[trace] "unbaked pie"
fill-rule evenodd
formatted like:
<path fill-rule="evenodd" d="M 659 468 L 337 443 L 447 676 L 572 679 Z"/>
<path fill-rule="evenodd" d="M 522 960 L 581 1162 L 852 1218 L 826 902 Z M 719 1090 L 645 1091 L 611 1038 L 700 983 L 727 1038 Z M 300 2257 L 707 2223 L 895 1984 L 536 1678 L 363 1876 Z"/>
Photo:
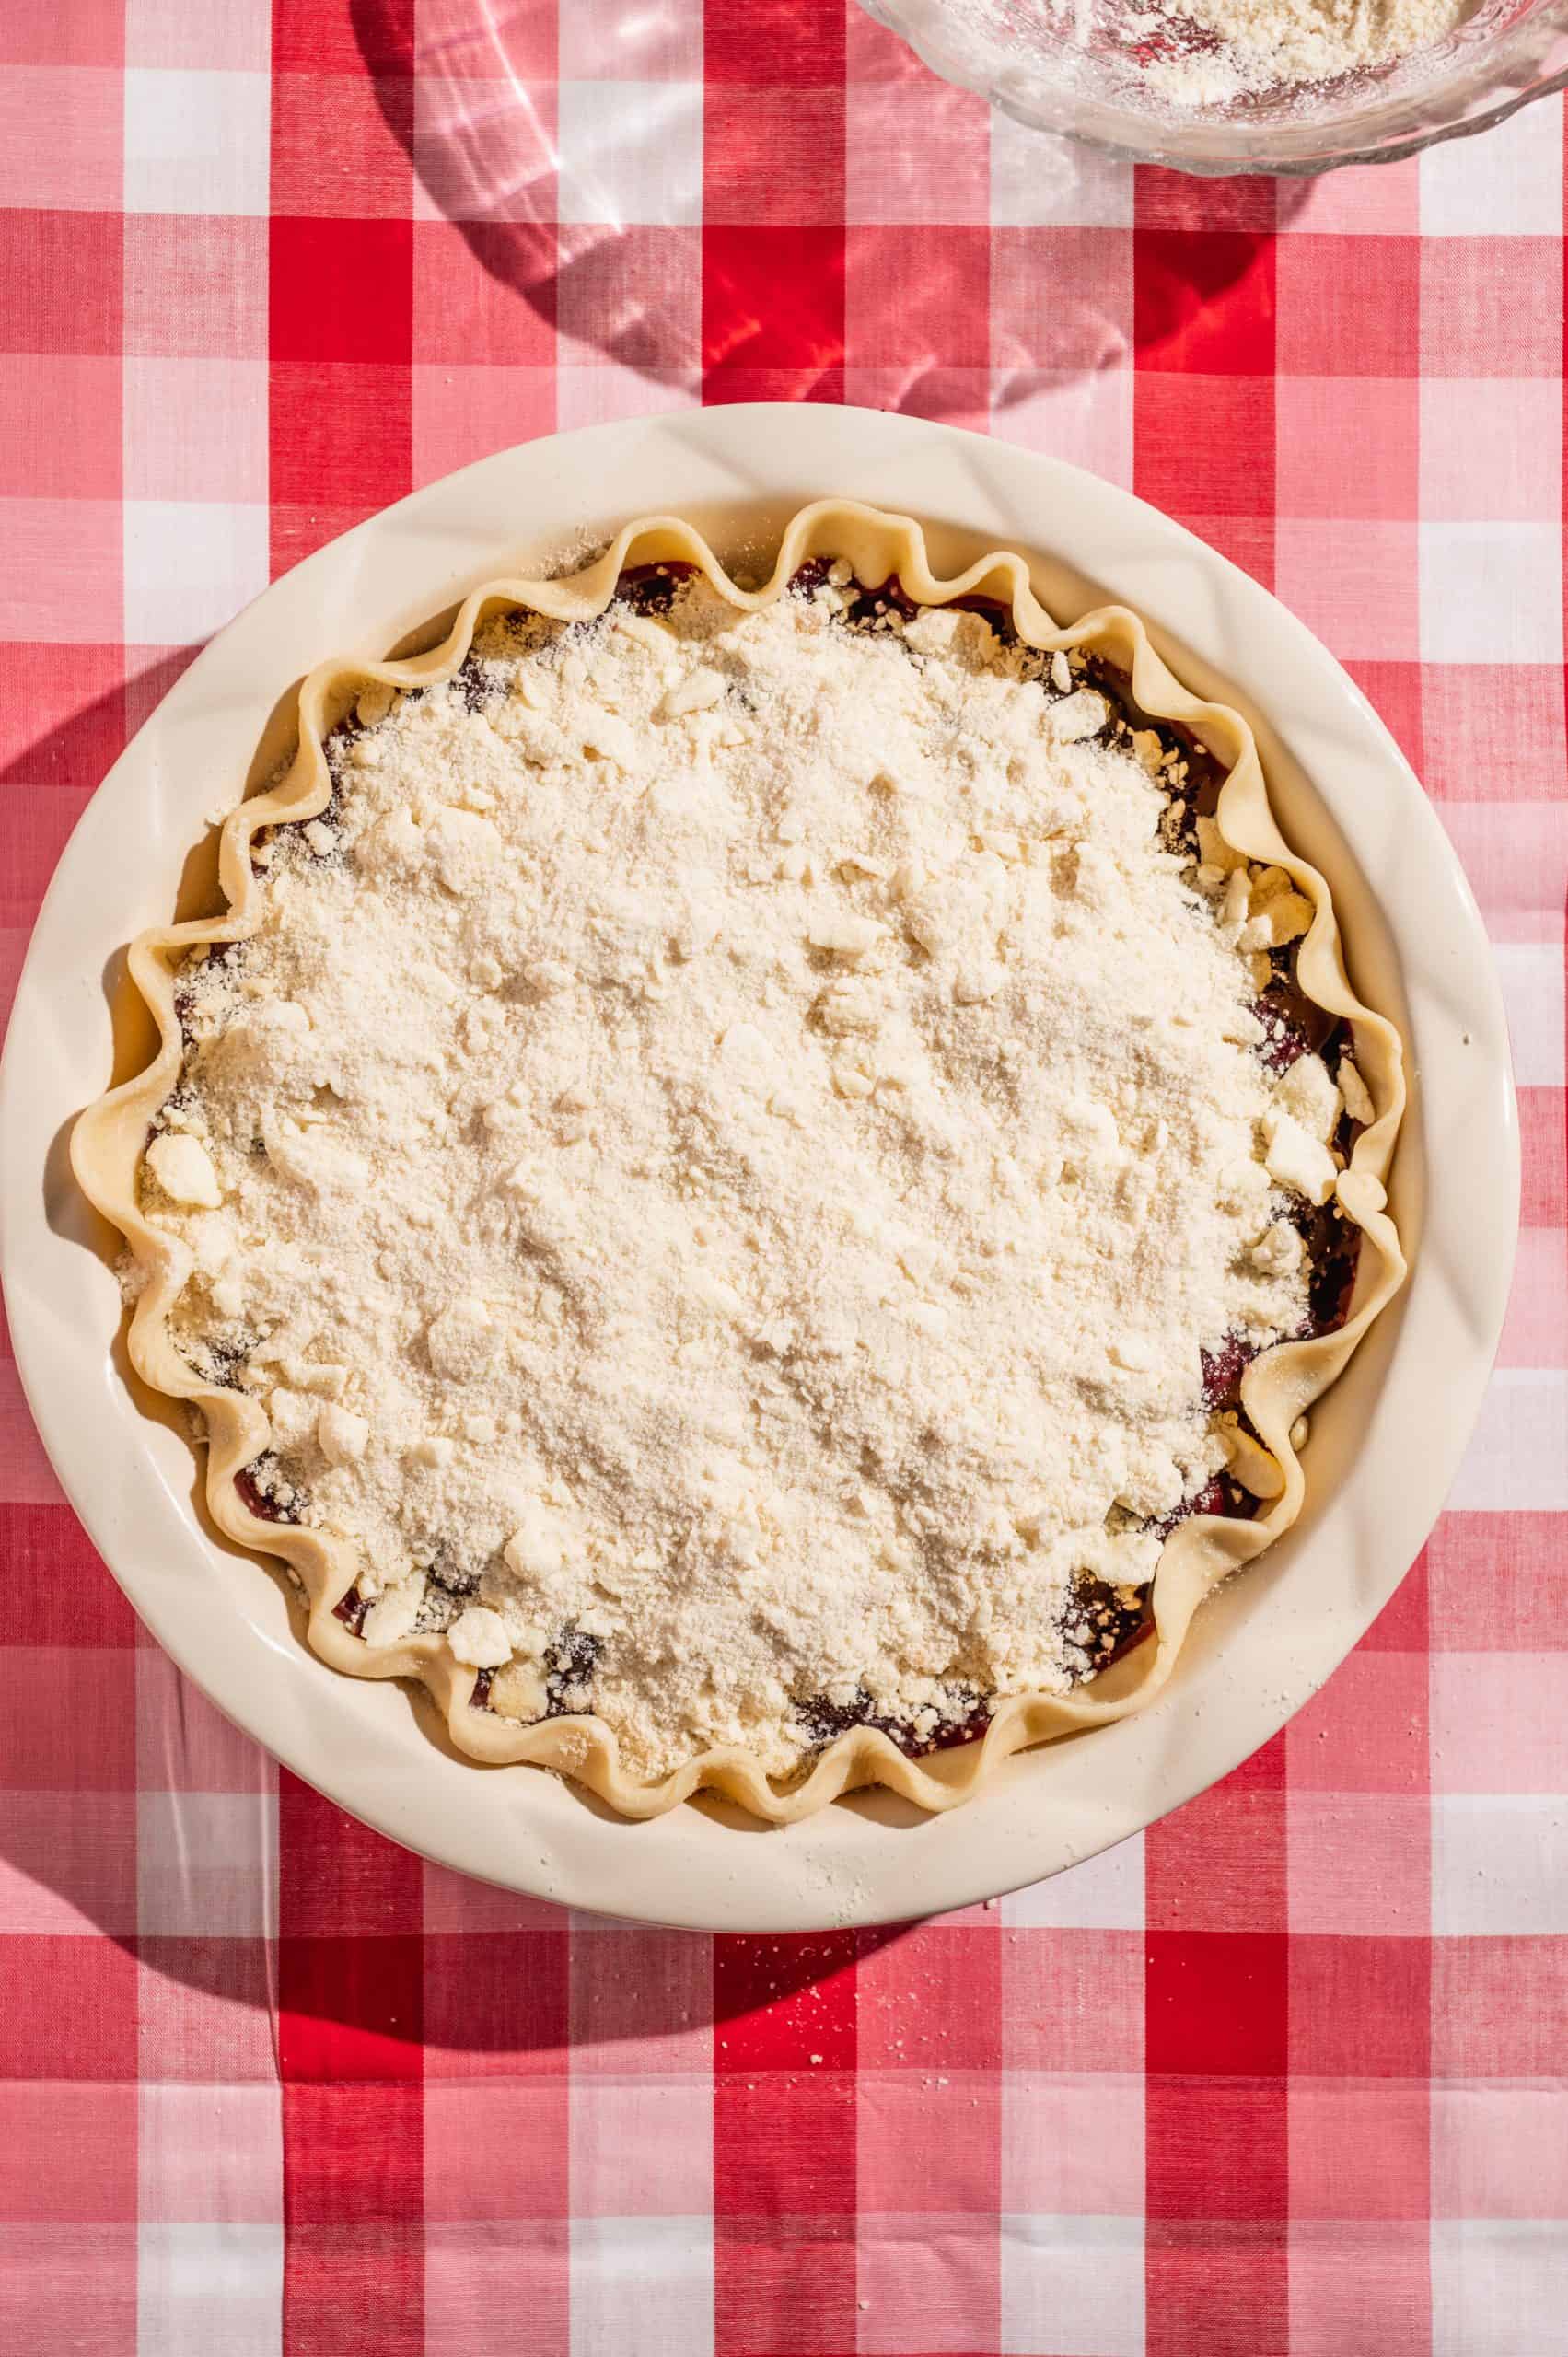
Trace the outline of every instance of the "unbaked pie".
<path fill-rule="evenodd" d="M 1279 835 L 1247 724 L 1181 689 L 1123 609 L 1057 631 L 1011 554 L 936 580 L 913 524 L 837 502 L 796 516 L 764 586 L 742 590 L 684 524 L 635 523 L 584 574 L 476 591 L 442 645 L 401 663 L 323 667 L 304 684 L 294 763 L 224 826 L 222 916 L 143 936 L 130 959 L 163 1040 L 155 1062 L 78 1122 L 77 1176 L 128 1240 L 132 1359 L 151 1385 L 194 1405 L 217 1525 L 288 1562 L 308 1598 L 311 1643 L 339 1669 L 424 1679 L 466 1753 L 562 1770 L 629 1815 L 656 1814 L 704 1785 L 778 1820 L 870 1782 L 946 1808 L 1016 1748 L 1122 1715 L 1159 1690 L 1202 1596 L 1295 1520 L 1308 1413 L 1403 1276 L 1383 1186 L 1404 1099 L 1398 1033 L 1349 988 L 1326 884 Z"/>

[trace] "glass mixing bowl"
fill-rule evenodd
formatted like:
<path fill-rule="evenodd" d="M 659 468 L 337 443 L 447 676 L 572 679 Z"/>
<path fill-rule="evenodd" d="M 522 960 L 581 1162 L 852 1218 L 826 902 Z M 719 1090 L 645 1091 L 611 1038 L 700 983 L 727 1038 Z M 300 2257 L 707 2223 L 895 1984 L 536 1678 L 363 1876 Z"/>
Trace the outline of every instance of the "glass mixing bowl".
<path fill-rule="evenodd" d="M 865 12 L 901 37 L 939 75 L 978 94 L 1026 125 L 1072 136 L 1124 159 L 1164 165 L 1195 174 L 1311 174 L 1342 165 L 1398 159 L 1434 143 L 1488 128 L 1530 99 L 1568 84 L 1568 0 L 1481 0 L 1471 17 L 1441 43 L 1395 64 L 1346 76 L 1319 88 L 1283 88 L 1205 107 L 1183 106 L 1157 95 L 1139 73 L 1136 30 L 1118 28 L 1119 0 L 1087 0 L 1075 31 L 1071 8 L 1051 0 L 859 0 Z"/>

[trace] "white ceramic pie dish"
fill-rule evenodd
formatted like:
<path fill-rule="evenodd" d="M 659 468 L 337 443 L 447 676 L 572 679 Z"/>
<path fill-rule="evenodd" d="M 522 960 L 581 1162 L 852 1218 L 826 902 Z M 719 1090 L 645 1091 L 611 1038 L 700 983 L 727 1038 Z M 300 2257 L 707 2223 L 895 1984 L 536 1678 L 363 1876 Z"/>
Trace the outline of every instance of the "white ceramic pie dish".
<path fill-rule="evenodd" d="M 1517 1204 L 1517 1145 L 1502 1010 L 1480 922 L 1445 836 L 1388 736 L 1328 654 L 1259 587 L 1149 508 L 1076 470 L 947 429 L 865 412 L 787 407 L 723 411 L 605 427 L 507 452 L 417 494 L 298 567 L 215 641 L 152 717 L 85 814 L 45 902 L 21 982 L 0 1088 L 4 1269 L 21 1375 L 50 1454 L 89 1531 L 156 1634 L 222 1708 L 302 1775 L 361 1817 L 434 1858 L 557 1901 L 709 1928 L 786 1929 L 923 1915 L 1018 1886 L 1103 1849 L 1203 1788 L 1271 1736 L 1336 1665 L 1387 1599 L 1438 1511 L 1478 1407 L 1505 1303 Z M 302 1647 L 278 1577 L 211 1538 L 195 1513 L 193 1464 L 184 1436 L 136 1407 L 112 1349 L 120 1302 L 64 1167 L 62 1128 L 108 1077 L 110 1028 L 100 976 L 128 935 L 167 915 L 175 877 L 215 804 L 233 798 L 294 679 L 325 653 L 379 655 L 482 579 L 568 558 L 650 506 L 683 514 L 742 564 L 805 498 L 850 493 L 921 517 L 940 562 L 1014 544 L 1037 556 L 1040 593 L 1062 621 L 1113 596 L 1143 612 L 1186 683 L 1240 703 L 1260 727 L 1275 806 L 1291 841 L 1330 875 L 1360 988 L 1403 1020 L 1418 1086 L 1391 1191 L 1414 1275 L 1315 1417 L 1307 1509 L 1297 1528 L 1204 1609 L 1171 1689 L 1142 1716 L 1019 1759 L 956 1817 L 927 1818 L 885 1794 L 840 1805 L 758 1844 L 754 1823 L 706 1805 L 639 1826 L 617 1820 L 568 1785 L 528 1769 L 484 1770 L 440 1747 L 403 1689 L 341 1681 Z M 1394 872 L 1400 888 L 1379 910 L 1365 880 Z"/>

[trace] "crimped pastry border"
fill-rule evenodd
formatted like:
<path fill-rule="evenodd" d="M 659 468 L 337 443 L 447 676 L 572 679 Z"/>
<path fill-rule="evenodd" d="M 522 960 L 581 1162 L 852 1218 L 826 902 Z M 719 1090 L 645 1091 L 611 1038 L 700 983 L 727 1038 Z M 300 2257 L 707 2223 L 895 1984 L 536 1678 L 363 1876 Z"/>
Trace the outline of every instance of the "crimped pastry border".
<path fill-rule="evenodd" d="M 1406 1099 L 1401 1041 L 1393 1024 L 1356 998 L 1345 971 L 1329 885 L 1278 831 L 1251 729 L 1234 709 L 1191 695 L 1166 667 L 1135 613 L 1111 605 L 1061 631 L 1033 596 L 1027 562 L 1014 552 L 992 552 L 949 580 L 932 573 L 920 524 L 852 502 L 824 499 L 800 510 L 784 530 L 772 576 L 757 590 L 741 589 L 695 529 L 675 517 L 632 521 L 592 564 L 563 580 L 498 580 L 470 593 L 442 644 L 405 661 L 321 664 L 300 688 L 298 747 L 286 776 L 229 814 L 219 841 L 220 917 L 145 931 L 128 948 L 128 972 L 156 1021 L 161 1044 L 147 1067 L 81 1113 L 70 1141 L 73 1168 L 83 1192 L 125 1237 L 140 1280 L 126 1340 L 134 1370 L 156 1392 L 193 1402 L 206 1419 L 206 1502 L 220 1530 L 247 1547 L 285 1559 L 308 1596 L 309 1643 L 329 1666 L 357 1676 L 422 1679 L 462 1753 L 488 1765 L 524 1761 L 573 1777 L 628 1818 L 654 1817 L 705 1788 L 775 1824 L 805 1818 L 846 1791 L 880 1784 L 934 1813 L 967 1801 L 1015 1750 L 1107 1723 L 1145 1705 L 1167 1681 L 1197 1605 L 1232 1571 L 1259 1555 L 1298 1518 L 1306 1480 L 1289 1435 L 1295 1420 L 1334 1380 L 1403 1280 L 1406 1266 L 1384 1188 Z M 1275 1346 L 1250 1363 L 1241 1381 L 1242 1405 L 1283 1476 L 1281 1494 L 1252 1521 L 1193 1515 L 1167 1538 L 1150 1590 L 1155 1633 L 1078 1696 L 1016 1695 L 1000 1702 L 982 1737 L 923 1761 L 909 1759 L 879 1730 L 853 1728 L 829 1743 L 803 1780 L 779 1782 L 742 1746 L 712 1748 L 656 1782 L 638 1782 L 621 1768 L 615 1732 L 592 1714 L 519 1724 L 472 1703 L 476 1679 L 436 1633 L 371 1648 L 334 1616 L 359 1569 L 349 1542 L 259 1518 L 245 1505 L 235 1478 L 267 1446 L 270 1427 L 259 1401 L 201 1381 L 174 1347 L 168 1322 L 189 1271 L 184 1246 L 142 1218 L 137 1181 L 151 1120 L 177 1082 L 183 1056 L 172 969 L 193 946 L 242 940 L 255 928 L 262 888 L 250 865 L 251 842 L 264 828 L 313 817 L 331 791 L 323 738 L 367 682 L 403 688 L 444 683 L 461 665 L 480 624 L 497 611 L 524 607 L 560 621 L 587 621 L 605 610 L 627 566 L 673 561 L 695 565 L 720 596 L 743 611 L 771 604 L 811 557 L 847 558 L 861 579 L 875 583 L 896 574 L 917 604 L 937 606 L 977 593 L 1005 603 L 1023 641 L 1040 650 L 1091 648 L 1125 672 L 1144 712 L 1189 726 L 1229 769 L 1214 818 L 1225 841 L 1248 858 L 1283 866 L 1316 911 L 1298 953 L 1296 981 L 1305 996 L 1353 1026 L 1354 1056 L 1376 1109 L 1338 1182 L 1338 1202 L 1364 1234 L 1351 1318 L 1334 1334 Z"/>

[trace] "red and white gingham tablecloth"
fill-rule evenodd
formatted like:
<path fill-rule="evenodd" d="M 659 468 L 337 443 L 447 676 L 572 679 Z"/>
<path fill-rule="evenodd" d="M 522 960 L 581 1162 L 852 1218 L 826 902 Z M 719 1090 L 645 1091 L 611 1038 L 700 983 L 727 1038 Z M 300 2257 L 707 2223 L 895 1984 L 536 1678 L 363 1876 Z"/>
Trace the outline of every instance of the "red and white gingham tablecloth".
<path fill-rule="evenodd" d="M 1568 1290 L 1564 1190 L 1563 117 L 1557 99 L 1414 163 L 1303 184 L 1184 182 L 1028 136 L 940 83 L 839 0 L 0 0 L 0 921 L 9 977 L 61 844 L 105 769 L 205 635 L 311 547 L 417 484 L 509 442 L 602 417 L 763 395 L 855 401 L 948 418 L 1081 461 L 1158 503 L 1257 574 L 1328 640 L 1400 735 L 1467 865 L 1490 927 L 1513 1021 L 1526 1150 L 1525 1225 L 1515 1303 L 1485 1414 L 1444 1522 L 1389 1610 L 1315 1703 L 1229 1782 L 1114 1854 L 995 1907 L 885 1933 L 719 1939 L 571 1917 L 424 1865 L 313 1796 L 220 1720 L 146 1639 L 79 1530 L 0 1366 L 0 2348 L 19 2357 L 387 2357 L 507 2349 L 540 2357 L 1541 2357 L 1568 2349 Z"/>

